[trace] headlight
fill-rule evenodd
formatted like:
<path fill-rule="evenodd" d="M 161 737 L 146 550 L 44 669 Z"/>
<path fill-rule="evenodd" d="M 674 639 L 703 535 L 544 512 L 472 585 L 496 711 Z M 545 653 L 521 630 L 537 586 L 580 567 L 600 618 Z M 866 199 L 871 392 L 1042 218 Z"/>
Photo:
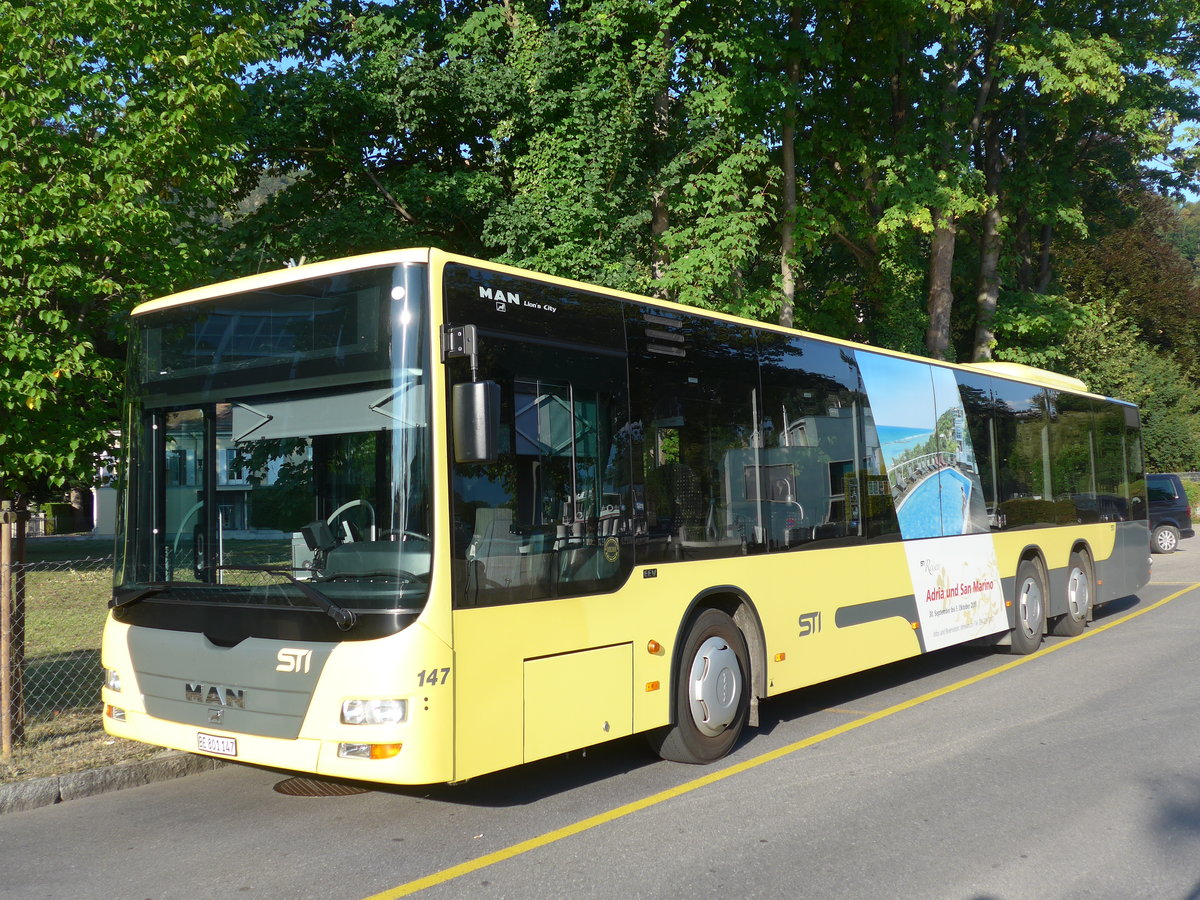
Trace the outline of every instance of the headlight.
<path fill-rule="evenodd" d="M 403 699 L 350 699 L 343 702 L 341 712 L 341 723 L 353 725 L 378 725 L 397 724 L 405 722 L 407 717 L 407 701 Z"/>
<path fill-rule="evenodd" d="M 104 679 L 104 686 L 110 690 L 116 692 L 121 692 L 121 680 L 119 672 L 114 669 L 105 668 L 103 671 Z"/>

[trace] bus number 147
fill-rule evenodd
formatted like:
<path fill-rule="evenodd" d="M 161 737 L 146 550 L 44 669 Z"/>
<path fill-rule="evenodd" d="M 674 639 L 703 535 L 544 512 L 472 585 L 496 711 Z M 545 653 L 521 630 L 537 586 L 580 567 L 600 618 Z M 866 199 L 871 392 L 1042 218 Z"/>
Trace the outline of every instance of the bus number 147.
<path fill-rule="evenodd" d="M 432 686 L 447 683 L 450 670 L 449 666 L 441 669 L 435 668 L 425 670 L 421 670 L 418 674 L 418 685 L 423 687 L 427 685 Z"/>

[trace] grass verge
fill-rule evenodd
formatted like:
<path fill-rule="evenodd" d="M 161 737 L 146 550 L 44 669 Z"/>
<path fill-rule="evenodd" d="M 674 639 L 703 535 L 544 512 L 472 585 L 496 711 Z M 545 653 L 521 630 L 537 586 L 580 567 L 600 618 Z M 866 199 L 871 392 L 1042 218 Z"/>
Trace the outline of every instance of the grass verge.
<path fill-rule="evenodd" d="M 10 759 L 0 759 L 0 784 L 83 771 L 124 762 L 149 758 L 161 752 L 161 748 L 109 736 L 103 732 L 98 708 L 69 710 L 27 725 L 25 743 L 16 745 Z"/>

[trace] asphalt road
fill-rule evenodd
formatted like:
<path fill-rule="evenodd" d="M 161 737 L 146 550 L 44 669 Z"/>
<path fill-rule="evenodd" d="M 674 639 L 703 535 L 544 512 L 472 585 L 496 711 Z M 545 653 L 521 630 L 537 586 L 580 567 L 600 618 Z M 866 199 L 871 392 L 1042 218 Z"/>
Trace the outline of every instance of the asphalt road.
<path fill-rule="evenodd" d="M 1200 566 L 1200 539 L 1170 557 L 1156 557 L 1154 581 L 1138 596 L 1109 605 L 1080 639 L 1049 638 L 1037 655 L 1016 658 L 972 649 L 949 650 L 765 702 L 760 729 L 750 730 L 734 756 L 713 767 L 695 768 L 656 760 L 636 738 L 453 786 L 371 791 L 336 797 L 298 797 L 281 794 L 287 774 L 238 766 L 0 818 L 0 897 L 27 898 L 392 898 L 419 888 L 423 897 L 735 897 L 1108 898 L 1200 898 Z"/>

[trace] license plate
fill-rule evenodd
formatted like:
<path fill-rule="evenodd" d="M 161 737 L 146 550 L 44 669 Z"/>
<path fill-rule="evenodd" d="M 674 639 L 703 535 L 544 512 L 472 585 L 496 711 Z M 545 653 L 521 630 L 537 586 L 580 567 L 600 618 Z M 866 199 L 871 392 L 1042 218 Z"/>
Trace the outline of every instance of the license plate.
<path fill-rule="evenodd" d="M 212 735 L 204 733 L 197 733 L 197 740 L 198 749 L 203 752 L 233 757 L 237 756 L 237 750 L 236 739 Z"/>

